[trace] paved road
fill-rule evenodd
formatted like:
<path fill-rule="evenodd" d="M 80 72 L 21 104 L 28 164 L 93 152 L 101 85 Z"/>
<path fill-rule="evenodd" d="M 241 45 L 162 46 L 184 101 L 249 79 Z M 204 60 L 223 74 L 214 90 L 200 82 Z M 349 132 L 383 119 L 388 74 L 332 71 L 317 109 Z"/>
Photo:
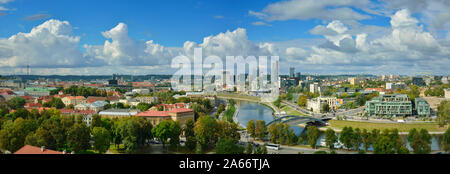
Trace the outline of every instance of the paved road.
<path fill-rule="evenodd" d="M 330 152 L 330 150 L 326 148 L 321 148 L 315 149 L 303 147 L 298 147 L 281 145 L 279 150 L 277 151 L 268 149 L 268 154 L 298 154 L 299 152 L 303 154 L 314 154 L 314 152 L 319 151 L 325 151 Z M 255 141 L 243 132 L 241 132 L 241 138 L 240 142 L 245 142 L 243 143 L 251 142 L 259 144 L 261 146 L 265 144 L 263 142 Z M 355 154 L 358 152 L 352 152 L 341 150 L 334 150 L 339 154 Z"/>
<path fill-rule="evenodd" d="M 324 115 L 327 117 L 345 116 L 355 116 L 359 114 L 359 113 L 363 113 L 364 109 L 364 107 L 362 107 L 345 111 L 339 112 L 330 113 L 322 114 L 312 113 L 312 112 L 307 110 L 300 107 L 296 104 L 289 101 L 282 101 L 283 104 L 287 105 L 296 110 L 308 116 L 317 117 L 315 118 L 320 118 Z"/>

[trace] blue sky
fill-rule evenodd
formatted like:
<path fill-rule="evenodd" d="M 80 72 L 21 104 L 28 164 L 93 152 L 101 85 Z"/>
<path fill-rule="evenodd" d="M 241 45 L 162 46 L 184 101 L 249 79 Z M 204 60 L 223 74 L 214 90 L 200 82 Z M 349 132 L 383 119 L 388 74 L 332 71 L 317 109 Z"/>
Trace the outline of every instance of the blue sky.
<path fill-rule="evenodd" d="M 283 71 L 290 65 L 305 72 L 329 74 L 336 73 L 378 73 L 413 74 L 419 72 L 449 74 L 449 69 L 441 64 L 448 63 L 450 36 L 449 32 L 450 19 L 449 4 L 439 0 L 431 0 L 424 3 L 419 0 L 395 0 L 391 1 L 357 0 L 342 1 L 308 0 L 160 0 L 38 0 L 0 0 L 0 58 L 7 62 L 0 65 L 0 73 L 9 72 L 16 67 L 23 67 L 24 62 L 31 63 L 35 62 L 36 71 L 43 74 L 66 73 L 75 73 L 84 74 L 99 73 L 91 69 L 102 69 L 105 74 L 112 72 L 108 67 L 116 66 L 127 74 L 130 67 L 139 73 L 170 73 L 174 70 L 165 71 L 171 63 L 160 59 L 170 59 L 170 56 L 188 53 L 184 44 L 193 42 L 195 46 L 212 49 L 209 54 L 223 55 L 232 53 L 247 55 L 273 54 L 281 56 Z M 7 39 L 20 33 L 32 33 L 32 29 L 42 27 L 35 33 L 40 33 L 54 26 L 65 33 L 64 37 L 54 33 L 47 33 L 37 36 L 20 36 L 30 40 L 19 43 Z M 40 42 L 43 46 L 36 46 L 37 52 L 18 53 L 20 48 L 33 47 Z M 210 37 L 212 43 L 202 43 L 205 37 Z M 159 48 L 151 54 L 144 50 Z M 47 38 L 53 42 L 45 42 L 39 37 Z M 112 33 L 109 39 L 102 32 Z M 414 45 L 416 43 L 429 43 L 425 46 Z M 132 64 L 133 61 L 153 63 Z M 153 46 L 146 45 L 146 41 L 152 41 Z M 396 31 L 405 36 L 395 36 Z M 108 55 L 105 50 L 113 50 Z M 49 62 L 42 61 L 48 57 Z M 112 32 L 115 27 L 118 33 Z M 73 50 L 74 45 L 79 48 Z M 376 54 L 370 51 L 377 50 Z M 59 48 L 65 46 L 69 48 Z"/>
<path fill-rule="evenodd" d="M 66 0 L 62 1 L 54 0 L 17 0 L 7 5 L 17 9 L 6 16 L 0 18 L 0 22 L 9 24 L 0 29 L 0 37 L 8 37 L 19 32 L 28 32 L 34 27 L 49 19 L 67 20 L 75 27 L 80 28 L 75 30 L 75 34 L 84 36 L 81 43 L 102 44 L 104 39 L 100 32 L 111 28 L 123 21 L 129 25 L 130 36 L 139 40 L 153 39 L 157 42 L 167 46 L 180 46 L 187 40 L 201 42 L 204 37 L 240 27 L 247 29 L 249 39 L 256 41 L 282 41 L 300 38 L 316 38 L 320 36 L 308 34 L 308 30 L 321 22 L 320 20 L 272 22 L 271 27 L 265 26 L 254 26 L 250 23 L 258 21 L 255 17 L 249 15 L 248 10 L 261 10 L 269 3 L 277 1 L 249 0 L 245 1 L 239 0 L 182 0 L 160 0 L 156 1 L 148 0 L 131 0 L 127 1 L 121 0 L 80 0 L 74 1 Z M 37 14 L 46 14 L 50 17 L 29 21 L 23 19 Z M 377 20 L 376 25 L 388 25 L 389 21 Z"/>

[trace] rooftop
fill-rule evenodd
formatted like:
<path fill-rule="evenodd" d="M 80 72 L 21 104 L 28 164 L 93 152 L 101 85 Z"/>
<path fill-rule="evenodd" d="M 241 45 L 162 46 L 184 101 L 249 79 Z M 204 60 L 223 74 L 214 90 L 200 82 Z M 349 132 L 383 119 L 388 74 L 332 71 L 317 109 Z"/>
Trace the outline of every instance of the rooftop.
<path fill-rule="evenodd" d="M 169 112 L 163 111 L 144 111 L 146 112 L 141 112 L 135 115 L 135 116 L 140 117 L 158 117 L 171 116 L 167 113 Z"/>
<path fill-rule="evenodd" d="M 47 149 L 44 148 L 46 147 L 37 147 L 29 145 L 25 145 L 20 149 L 13 154 L 63 154 L 63 152 L 56 151 Z"/>

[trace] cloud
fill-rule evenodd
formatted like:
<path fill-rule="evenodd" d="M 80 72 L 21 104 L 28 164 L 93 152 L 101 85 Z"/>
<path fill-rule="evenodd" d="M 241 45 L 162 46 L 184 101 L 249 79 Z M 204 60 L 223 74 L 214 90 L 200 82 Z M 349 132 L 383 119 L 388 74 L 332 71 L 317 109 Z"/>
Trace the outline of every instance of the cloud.
<path fill-rule="evenodd" d="M 0 4 L 4 4 L 15 1 L 16 0 L 0 0 Z"/>
<path fill-rule="evenodd" d="M 307 20 L 311 19 L 330 20 L 358 20 L 367 19 L 371 16 L 353 10 L 353 8 L 362 8 L 367 6 L 371 2 L 368 0 L 354 0 L 338 1 L 316 0 L 289 0 L 287 1 L 283 1 L 270 4 L 264 8 L 261 12 L 249 11 L 249 14 L 258 18 L 270 21 L 280 20 L 280 21 L 296 19 L 297 20 Z"/>
<path fill-rule="evenodd" d="M 27 21 L 39 20 L 46 19 L 51 17 L 51 15 L 47 14 L 36 14 L 34 15 L 28 16 L 23 19 Z"/>
<path fill-rule="evenodd" d="M 256 21 L 258 22 L 253 22 L 252 25 L 257 26 L 273 26 L 271 24 L 267 24 L 267 23 L 260 21 Z"/>
<path fill-rule="evenodd" d="M 73 35 L 70 23 L 66 21 L 49 20 L 34 28 L 28 33 L 19 33 L 7 39 L 0 39 L 0 63 L 0 67 L 23 67 L 27 65 L 35 67 L 66 67 L 89 66 L 88 61 L 83 57 L 81 52 L 78 48 L 80 38 Z"/>
<path fill-rule="evenodd" d="M 416 18 L 412 17 L 411 12 L 407 9 L 401 9 L 391 16 L 391 25 L 390 32 L 380 37 L 369 39 L 372 33 L 366 33 L 361 30 L 357 33 L 338 21 L 332 21 L 327 26 L 319 25 L 309 31 L 312 33 L 324 36 L 328 41 L 318 46 L 313 46 L 309 56 L 296 62 L 303 64 L 322 64 L 323 67 L 334 68 L 346 67 L 354 70 L 371 72 L 376 71 L 396 73 L 403 74 L 424 71 L 438 72 L 448 74 L 448 68 L 441 64 L 450 64 L 450 59 L 448 59 L 450 52 L 450 47 L 443 44 L 445 41 L 440 41 L 434 37 L 431 33 L 424 31 Z"/>
<path fill-rule="evenodd" d="M 354 25 L 345 23 L 340 20 L 332 20 L 323 25 L 318 25 L 309 32 L 323 37 L 319 39 L 301 39 L 279 42 L 255 42 L 248 39 L 246 28 L 240 28 L 204 37 L 201 42 L 186 41 L 180 47 L 166 47 L 157 43 L 152 40 L 144 41 L 134 39 L 129 36 L 128 27 L 125 23 L 120 23 L 116 26 L 103 32 L 99 32 L 105 39 L 104 44 L 96 45 L 83 45 L 85 52 L 79 50 L 80 37 L 73 35 L 73 28 L 68 21 L 49 20 L 40 25 L 35 27 L 28 33 L 19 33 L 8 38 L 0 38 L 0 72 L 16 72 L 13 67 L 23 67 L 28 64 L 43 73 L 50 74 L 106 74 L 117 73 L 145 74 L 152 73 L 169 74 L 177 70 L 169 67 L 171 59 L 179 55 L 193 56 L 194 48 L 203 48 L 203 57 L 214 55 L 224 58 L 228 56 L 268 56 L 275 55 L 280 56 L 280 70 L 285 72 L 288 66 L 295 66 L 300 72 L 330 73 L 361 72 L 375 73 L 412 74 L 421 71 L 448 74 L 448 70 L 450 50 L 450 33 L 447 31 L 447 38 L 439 38 L 424 30 L 419 19 L 413 16 L 411 10 L 403 9 L 397 11 L 391 15 L 390 26 L 382 27 L 358 24 Z"/>
<path fill-rule="evenodd" d="M 13 0 L 0 0 L 0 4 L 4 4 L 15 1 Z M 11 10 L 5 7 L 1 6 L 0 6 L 0 11 L 8 11 Z M 5 13 L 0 13 L 0 16 L 4 16 L 3 15 L 1 15 Z"/>
<path fill-rule="evenodd" d="M 224 17 L 225 16 L 218 15 L 213 17 L 216 19 L 223 19 Z"/>
<path fill-rule="evenodd" d="M 429 25 L 431 30 L 448 30 L 450 27 L 450 11 L 447 9 L 450 9 L 450 1 L 442 0 L 397 0 L 393 1 L 387 0 L 383 0 L 384 5 L 383 8 L 386 14 L 388 15 L 400 9 L 407 9 L 413 14 L 417 14 L 415 13 L 421 14 L 420 20 Z"/>
<path fill-rule="evenodd" d="M 165 63 L 168 64 L 169 58 L 174 56 L 173 50 L 165 48 L 165 47 L 155 43 L 154 44 L 152 40 L 144 42 L 145 41 L 137 41 L 133 39 L 128 36 L 128 26 L 123 23 L 119 23 L 117 26 L 108 31 L 102 32 L 102 35 L 107 39 L 103 45 L 83 45 L 86 50 L 86 56 L 101 60 L 105 62 L 109 65 L 122 65 L 129 66 L 133 65 L 140 66 L 153 65 L 157 65 Z"/>
<path fill-rule="evenodd" d="M 0 17 L 3 16 L 7 15 L 7 13 L 1 13 L 0 11 Z"/>

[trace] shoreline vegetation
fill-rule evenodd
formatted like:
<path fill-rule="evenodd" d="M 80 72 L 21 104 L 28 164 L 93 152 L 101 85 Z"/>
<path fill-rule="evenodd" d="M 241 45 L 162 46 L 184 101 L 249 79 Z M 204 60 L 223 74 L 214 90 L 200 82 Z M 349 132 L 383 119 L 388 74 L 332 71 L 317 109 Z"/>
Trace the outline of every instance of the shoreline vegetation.
<path fill-rule="evenodd" d="M 336 120 L 330 120 L 329 123 L 331 125 L 326 127 L 320 128 L 324 130 L 327 128 L 331 128 L 337 132 L 340 132 L 345 126 L 350 127 L 362 129 L 366 129 L 370 131 L 374 129 L 382 130 L 387 129 L 398 129 L 400 134 L 407 134 L 410 130 L 414 128 L 419 129 L 424 129 L 428 130 L 431 134 L 443 134 L 447 129 L 449 126 L 447 125 L 443 127 L 439 127 L 439 124 L 435 123 L 406 123 L 402 124 L 398 123 L 384 123 L 362 122 L 356 121 Z"/>

